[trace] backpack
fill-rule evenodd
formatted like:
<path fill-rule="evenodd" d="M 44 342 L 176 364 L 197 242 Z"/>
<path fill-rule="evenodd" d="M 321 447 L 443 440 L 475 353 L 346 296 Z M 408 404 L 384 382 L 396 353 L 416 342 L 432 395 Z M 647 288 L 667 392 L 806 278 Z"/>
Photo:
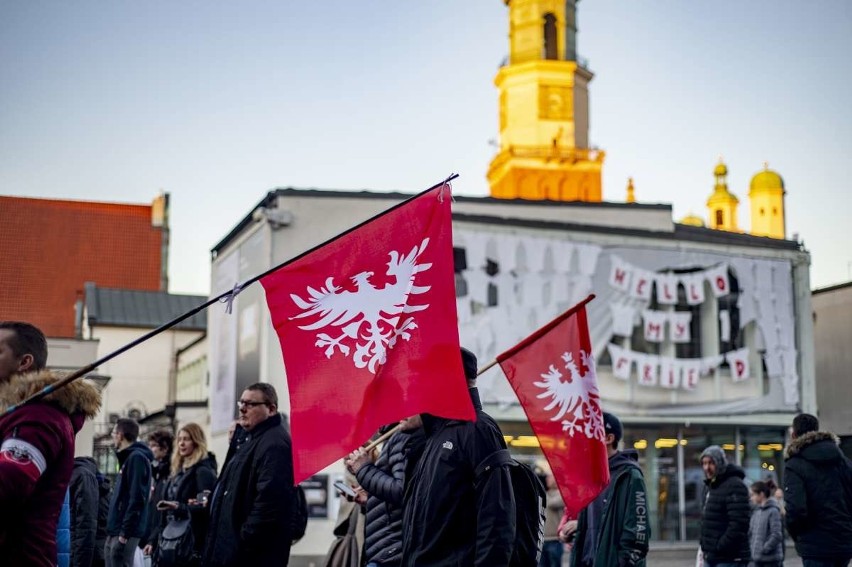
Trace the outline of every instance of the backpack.
<path fill-rule="evenodd" d="M 301 485 L 295 486 L 295 494 L 294 496 L 295 504 L 291 522 L 292 545 L 299 541 L 305 535 L 308 521 L 308 509 L 305 492 Z"/>
<path fill-rule="evenodd" d="M 161 567 L 192 565 L 196 562 L 195 542 L 190 517 L 179 519 L 170 517 L 167 524 L 159 536 L 157 553 L 158 561 L 157 565 Z"/>
<path fill-rule="evenodd" d="M 484 459 L 475 470 L 476 481 L 495 467 L 507 466 L 511 478 L 515 500 L 516 530 L 512 556 L 509 565 L 513 567 L 536 567 L 540 559 L 543 545 L 546 502 L 546 492 L 540 480 L 530 467 L 512 458 L 508 450 L 504 449 L 495 452 Z"/>

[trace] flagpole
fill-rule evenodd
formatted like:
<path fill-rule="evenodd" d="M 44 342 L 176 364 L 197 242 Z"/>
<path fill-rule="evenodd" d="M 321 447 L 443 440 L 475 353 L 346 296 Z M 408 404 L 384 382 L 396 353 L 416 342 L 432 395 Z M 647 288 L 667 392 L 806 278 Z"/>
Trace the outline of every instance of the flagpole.
<path fill-rule="evenodd" d="M 401 429 L 401 424 L 398 424 L 371 442 L 366 446 L 362 449 L 366 452 L 370 452 L 377 446 L 395 433 Z"/>
<path fill-rule="evenodd" d="M 460 176 L 454 173 L 442 181 L 408 198 L 314 247 L 252 278 L 241 284 L 236 283 L 233 289 L 228 290 L 138 338 L 97 360 L 70 374 L 54 384 L 48 386 L 17 404 L 10 405 L 0 416 L 4 417 L 23 406 L 36 401 L 64 387 L 105 363 L 167 330 L 207 308 L 215 303 L 225 301 L 227 305 L 226 310 L 230 314 L 232 301 L 243 289 L 277 270 L 297 261 L 320 248 L 397 209 L 431 191 L 444 186 Z"/>

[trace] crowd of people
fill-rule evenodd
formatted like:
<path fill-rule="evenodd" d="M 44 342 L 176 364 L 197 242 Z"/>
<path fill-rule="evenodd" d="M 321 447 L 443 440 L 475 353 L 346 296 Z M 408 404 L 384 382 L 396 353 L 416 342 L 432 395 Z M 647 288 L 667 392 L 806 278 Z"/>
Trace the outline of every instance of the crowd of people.
<path fill-rule="evenodd" d="M 119 418 L 111 433 L 120 469 L 112 484 L 90 457 L 74 458 L 74 437 L 85 419 L 95 416 L 101 403 L 98 391 L 85 381 L 78 381 L 7 413 L 3 413 L 60 378 L 46 370 L 47 346 L 43 333 L 27 323 L 0 322 L 0 561 L 3 565 L 132 567 L 140 554 L 156 566 L 287 566 L 293 540 L 299 536 L 299 498 L 294 482 L 290 435 L 273 386 L 256 382 L 242 391 L 226 457 L 220 470 L 199 424 L 182 424 L 175 438 L 170 431 L 155 431 L 143 443 L 137 422 Z M 462 348 L 461 357 L 476 421 L 449 420 L 425 413 L 405 418 L 378 451 L 358 448 L 343 461 L 350 475 L 343 526 L 324 563 L 329 567 L 561 566 L 568 551 L 572 567 L 644 567 L 651 535 L 647 493 L 637 451 L 619 449 L 625 430 L 617 415 L 602 413 L 610 475 L 609 485 L 575 517 L 567 516 L 553 472 L 542 470 L 538 490 L 522 491 L 523 466 L 510 457 L 500 426 L 483 410 L 476 384 L 477 362 L 474 354 Z M 802 413 L 794 418 L 785 455 L 783 491 L 767 480 L 746 485 L 744 469 L 729 461 L 721 446 L 708 446 L 699 460 L 706 479 L 697 563 L 707 567 L 783 566 L 785 527 L 806 567 L 846 567 L 852 557 L 852 462 L 841 453 L 836 435 L 821 431 L 816 417 Z"/>

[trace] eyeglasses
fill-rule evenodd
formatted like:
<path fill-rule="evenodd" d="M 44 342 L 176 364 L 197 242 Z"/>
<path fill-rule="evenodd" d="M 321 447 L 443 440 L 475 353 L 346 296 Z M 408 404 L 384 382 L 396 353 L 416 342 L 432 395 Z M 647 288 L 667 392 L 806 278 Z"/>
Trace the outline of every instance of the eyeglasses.
<path fill-rule="evenodd" d="M 236 403 L 238 408 L 247 407 L 251 408 L 262 405 L 267 405 L 267 402 L 257 401 L 238 400 Z"/>

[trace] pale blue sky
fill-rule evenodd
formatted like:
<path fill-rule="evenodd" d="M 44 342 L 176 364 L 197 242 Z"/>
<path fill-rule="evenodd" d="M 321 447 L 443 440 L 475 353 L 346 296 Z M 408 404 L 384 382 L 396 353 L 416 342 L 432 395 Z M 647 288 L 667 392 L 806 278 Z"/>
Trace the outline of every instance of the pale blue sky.
<path fill-rule="evenodd" d="M 487 142 L 497 137 L 497 94 L 491 80 L 507 51 L 507 9 L 501 0 L 360 1 L 85 1 L 0 0 L 0 194 L 148 203 L 162 188 L 172 193 L 171 291 L 207 293 L 209 285 L 209 249 L 231 229 L 269 189 L 280 186 L 418 191 L 458 171 L 457 193 L 486 195 L 485 171 L 495 149 Z M 748 227 L 747 182 L 768 161 L 787 183 L 788 233 L 798 232 L 813 256 L 813 288 L 852 279 L 850 174 L 846 164 L 852 152 L 852 3 L 845 0 L 653 1 L 582 0 L 579 5 L 579 51 L 597 75 L 591 85 L 591 140 L 608 153 L 604 168 L 604 199 L 622 202 L 627 176 L 634 176 L 639 201 L 673 203 L 677 219 L 691 211 L 703 214 L 713 184 L 712 169 L 721 154 L 729 166 L 729 187 L 741 198 L 740 225 Z"/>

